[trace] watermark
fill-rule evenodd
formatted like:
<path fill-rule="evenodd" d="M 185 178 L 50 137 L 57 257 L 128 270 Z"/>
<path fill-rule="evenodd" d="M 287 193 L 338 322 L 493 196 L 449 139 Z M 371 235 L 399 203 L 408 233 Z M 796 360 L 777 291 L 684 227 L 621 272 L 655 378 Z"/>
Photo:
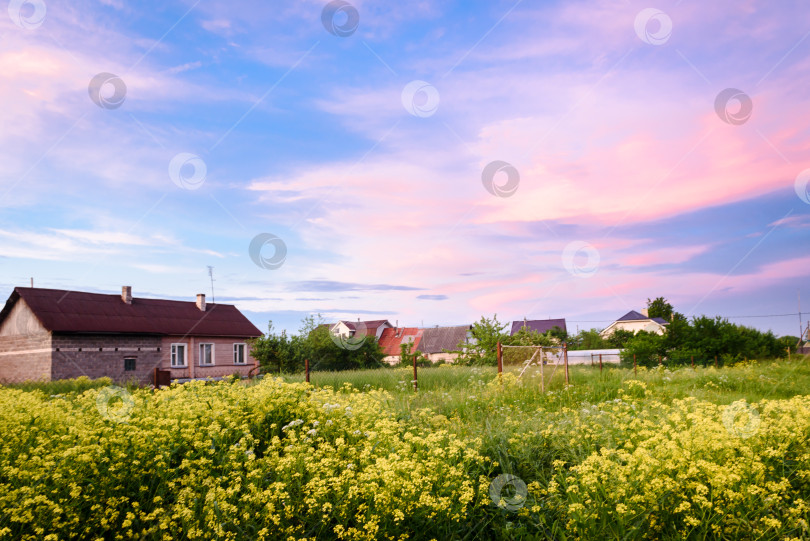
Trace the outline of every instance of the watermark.
<path fill-rule="evenodd" d="M 101 108 L 110 110 L 119 108 L 124 102 L 126 97 L 127 89 L 126 85 L 122 79 L 114 74 L 104 72 L 98 74 L 92 78 L 88 86 L 88 92 L 92 101 Z"/>
<path fill-rule="evenodd" d="M 795 181 L 795 191 L 799 198 L 806 204 L 810 204 L 810 169 L 806 169 L 798 175 Z"/>
<path fill-rule="evenodd" d="M 585 278 L 592 276 L 598 271 L 600 260 L 600 255 L 597 249 L 592 245 L 583 241 L 573 241 L 566 246 L 562 254 L 562 262 L 565 269 L 573 276 Z"/>
<path fill-rule="evenodd" d="M 485 189 L 491 194 L 498 197 L 504 198 L 512 196 L 517 190 L 520 183 L 520 176 L 518 170 L 510 164 L 504 161 L 496 160 L 486 165 L 482 172 L 482 182 Z M 502 174 L 506 175 L 506 181 L 501 184 L 496 184 L 495 179 L 498 174 Z"/>
<path fill-rule="evenodd" d="M 716 98 L 714 106 L 716 112 L 720 119 L 729 124 L 734 125 L 741 125 L 748 121 L 751 116 L 753 107 L 753 103 L 750 97 L 741 90 L 734 88 L 727 88 L 719 93 Z M 736 111 L 732 112 L 729 106 L 732 101 L 738 102 L 738 107 Z"/>
<path fill-rule="evenodd" d="M 359 23 L 359 14 L 356 8 L 349 3 L 343 0 L 333 0 L 324 6 L 321 16 L 322 23 L 326 30 L 332 34 L 339 37 L 346 37 L 350 36 L 357 30 Z"/>
<path fill-rule="evenodd" d="M 759 413 L 757 409 L 750 405 L 744 400 L 739 400 L 726 407 L 722 415 L 722 420 L 727 430 L 732 435 L 744 439 L 750 438 L 756 433 L 761 423 Z"/>
<path fill-rule="evenodd" d="M 665 44 L 671 36 L 673 25 L 671 18 L 664 12 L 655 8 L 647 8 L 640 11 L 635 18 L 634 26 L 637 36 L 643 41 L 648 44 L 656 46 Z"/>
<path fill-rule="evenodd" d="M 343 324 L 349 327 L 349 333 L 345 334 L 336 332 L 330 330 L 330 335 L 333 342 L 341 349 L 352 351 L 359 349 L 366 340 L 368 334 L 366 325 L 362 322 L 343 322 Z M 355 327 L 352 331 L 351 327 Z"/>
<path fill-rule="evenodd" d="M 415 80 L 408 83 L 403 89 L 401 95 L 401 102 L 406 111 L 415 117 L 425 118 L 429 117 L 437 112 L 440 101 L 439 91 L 431 84 L 421 80 Z"/>
<path fill-rule="evenodd" d="M 10 0 L 8 7 L 8 12 L 11 19 L 18 27 L 25 29 L 32 30 L 38 28 L 43 24 L 47 10 L 44 0 Z"/>
<path fill-rule="evenodd" d="M 263 269 L 271 270 L 275 270 L 281 267 L 286 260 L 287 248 L 283 240 L 278 236 L 268 233 L 261 233 L 253 238 L 249 246 L 249 253 L 250 257 L 257 266 Z M 271 256 L 267 257 L 262 254 L 263 249 L 267 246 L 273 246 L 273 252 Z"/>
<path fill-rule="evenodd" d="M 96 400 L 96 406 L 99 413 L 102 417 L 108 420 L 119 423 L 126 423 L 130 418 L 135 405 L 130 393 L 125 389 L 117 386 L 108 386 L 101 389 L 98 394 Z M 112 403 L 120 401 L 120 404 L 116 406 Z"/>
<path fill-rule="evenodd" d="M 207 167 L 204 161 L 197 155 L 190 153 L 179 153 L 170 161 L 168 169 L 169 176 L 174 183 L 179 187 L 186 190 L 195 190 L 202 186 L 207 176 Z"/>
<path fill-rule="evenodd" d="M 499 474 L 491 483 L 489 487 L 489 495 L 493 503 L 497 506 L 514 512 L 519 510 L 525 505 L 528 494 L 527 486 L 523 480 L 516 476 L 511 474 Z M 508 495 L 503 495 L 506 489 Z"/>

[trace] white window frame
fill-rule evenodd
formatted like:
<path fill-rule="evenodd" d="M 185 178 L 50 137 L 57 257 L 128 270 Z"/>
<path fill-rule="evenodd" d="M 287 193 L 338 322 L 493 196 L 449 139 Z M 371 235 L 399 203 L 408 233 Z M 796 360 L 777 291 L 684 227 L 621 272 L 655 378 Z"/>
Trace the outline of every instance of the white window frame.
<path fill-rule="evenodd" d="M 233 354 L 234 356 L 233 361 L 234 365 L 247 365 L 247 352 L 246 343 L 233 343 Z M 242 356 L 241 354 L 242 360 L 240 363 L 238 360 L 238 356 L 237 351 L 241 350 Z"/>
<path fill-rule="evenodd" d="M 172 343 L 170 350 L 170 366 L 173 368 L 184 368 L 188 366 L 187 358 L 188 356 L 188 350 L 187 343 Z M 179 364 L 176 362 L 177 352 L 176 350 L 177 346 L 182 346 L 183 355 L 182 364 Z"/>
<path fill-rule="evenodd" d="M 200 343 L 198 348 L 199 354 L 199 366 L 215 366 L 215 343 Z M 205 346 L 210 346 L 211 356 L 211 362 L 209 363 L 204 362 L 204 350 Z"/>

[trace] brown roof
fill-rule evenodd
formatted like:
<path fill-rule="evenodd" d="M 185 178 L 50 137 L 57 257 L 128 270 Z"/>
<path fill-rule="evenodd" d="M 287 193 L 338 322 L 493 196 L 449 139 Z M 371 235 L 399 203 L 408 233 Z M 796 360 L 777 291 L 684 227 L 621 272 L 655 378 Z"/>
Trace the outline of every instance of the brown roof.
<path fill-rule="evenodd" d="M 401 353 L 400 345 L 403 343 L 409 343 L 413 344 L 411 351 L 416 351 L 421 338 L 423 331 L 417 328 L 385 328 L 380 337 L 379 344 L 384 354 L 390 356 L 399 356 Z"/>
<path fill-rule="evenodd" d="M 119 295 L 48 289 L 16 287 L 0 314 L 0 323 L 4 320 L 18 299 L 23 299 L 46 329 L 53 332 L 74 333 L 109 333 L 238 337 L 259 337 L 262 333 L 233 305 L 207 303 L 205 312 L 198 309 L 195 302 L 191 302 L 157 299 L 133 298 L 131 304 L 126 304 Z"/>
<path fill-rule="evenodd" d="M 470 324 L 463 326 L 427 328 L 423 330 L 422 337 L 417 348 L 418 351 L 429 354 L 434 353 L 440 353 L 446 350 L 451 351 L 457 351 L 460 342 L 467 342 L 467 333 L 471 328 Z"/>
<path fill-rule="evenodd" d="M 346 320 L 341 320 L 344 325 L 352 331 L 357 331 L 358 325 L 363 331 L 365 335 L 375 335 L 379 326 L 387 324 L 390 327 L 388 320 L 375 320 L 358 322 L 354 322 Z"/>

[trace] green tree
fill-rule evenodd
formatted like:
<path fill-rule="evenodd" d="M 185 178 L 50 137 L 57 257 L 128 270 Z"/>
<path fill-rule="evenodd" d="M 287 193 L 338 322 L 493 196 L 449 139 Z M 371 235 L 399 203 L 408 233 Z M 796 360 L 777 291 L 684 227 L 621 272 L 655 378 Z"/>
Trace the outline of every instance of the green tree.
<path fill-rule="evenodd" d="M 782 352 L 786 353 L 789 348 L 791 354 L 795 354 L 797 350 L 797 346 L 799 342 L 799 337 L 790 335 L 786 335 L 778 338 L 777 340 L 778 346 Z"/>
<path fill-rule="evenodd" d="M 674 310 L 672 305 L 663 297 L 659 297 L 653 300 L 647 299 L 647 303 L 648 317 L 653 318 L 660 317 L 668 321 L 672 320 Z"/>
<path fill-rule="evenodd" d="M 309 360 L 311 370 L 338 370 L 379 367 L 383 365 L 382 360 L 384 356 L 375 336 L 367 336 L 341 348 L 340 341 L 334 340 L 328 326 L 319 314 L 315 316 L 308 316 L 303 319 L 299 334 L 290 336 L 283 332 L 279 334 L 274 332 L 272 322 L 268 324 L 268 333 L 251 341 L 251 353 L 258 361 L 264 372 L 299 372 L 304 369 L 305 360 Z"/>
<path fill-rule="evenodd" d="M 251 354 L 258 362 L 263 372 L 273 372 L 277 373 L 288 372 L 296 372 L 302 370 L 304 366 L 299 337 L 295 336 L 290 337 L 283 331 L 279 334 L 274 332 L 272 320 L 268 324 L 268 332 L 260 337 L 250 341 Z"/>
<path fill-rule="evenodd" d="M 472 325 L 472 344 L 467 344 L 463 342 L 459 343 L 458 348 L 461 352 L 457 361 L 462 364 L 481 365 L 497 365 L 497 342 L 504 343 L 510 336 L 505 331 L 507 324 L 499 322 L 496 313 L 491 320 L 483 315 L 480 320 Z"/>
<path fill-rule="evenodd" d="M 610 347 L 606 340 L 601 335 L 599 329 L 592 329 L 588 330 L 582 329 L 568 341 L 568 350 L 606 349 Z"/>
<path fill-rule="evenodd" d="M 605 339 L 606 345 L 610 348 L 616 348 L 620 349 L 625 347 L 630 340 L 634 337 L 634 332 L 624 329 L 617 329 L 612 333 Z"/>
<path fill-rule="evenodd" d="M 551 337 L 557 340 L 559 344 L 566 343 L 570 340 L 570 337 L 566 331 L 560 327 L 555 325 L 547 334 Z"/>
<path fill-rule="evenodd" d="M 383 365 L 384 355 L 375 336 L 357 337 L 347 344 L 336 339 L 319 314 L 317 317 L 313 316 L 306 317 L 302 322 L 301 334 L 303 338 L 303 349 L 305 358 L 310 359 L 310 370 L 325 370 L 329 371 L 379 367 Z"/>
<path fill-rule="evenodd" d="M 661 358 L 662 360 L 666 353 L 665 342 L 665 336 L 643 331 L 639 331 L 626 345 L 621 354 L 622 361 L 626 364 L 632 364 L 634 355 L 639 366 L 656 366 Z"/>

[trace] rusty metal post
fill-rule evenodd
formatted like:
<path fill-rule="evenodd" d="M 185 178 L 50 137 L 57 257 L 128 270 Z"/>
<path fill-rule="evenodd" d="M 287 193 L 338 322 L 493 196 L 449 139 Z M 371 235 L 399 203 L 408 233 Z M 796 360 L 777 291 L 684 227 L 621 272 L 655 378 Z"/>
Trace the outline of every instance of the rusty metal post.
<path fill-rule="evenodd" d="M 569 385 L 570 381 L 569 374 L 568 355 L 567 350 L 567 343 L 564 343 L 563 346 L 564 358 L 565 378 L 566 386 Z"/>
<path fill-rule="evenodd" d="M 310 371 L 309 360 L 305 358 L 305 379 L 308 384 L 310 381 Z"/>
<path fill-rule="evenodd" d="M 600 373 L 602 372 L 603 368 L 602 354 L 599 354 L 599 359 Z"/>
<path fill-rule="evenodd" d="M 634 373 L 637 377 L 637 367 L 636 358 L 636 354 L 633 354 L 633 359 Z"/>
<path fill-rule="evenodd" d="M 502 346 L 501 341 L 497 342 L 497 356 L 498 376 L 502 375 L 503 370 L 502 351 Z"/>
<path fill-rule="evenodd" d="M 417 356 L 415 353 L 413 356 L 413 376 L 414 390 L 418 392 L 418 387 L 417 366 Z"/>

